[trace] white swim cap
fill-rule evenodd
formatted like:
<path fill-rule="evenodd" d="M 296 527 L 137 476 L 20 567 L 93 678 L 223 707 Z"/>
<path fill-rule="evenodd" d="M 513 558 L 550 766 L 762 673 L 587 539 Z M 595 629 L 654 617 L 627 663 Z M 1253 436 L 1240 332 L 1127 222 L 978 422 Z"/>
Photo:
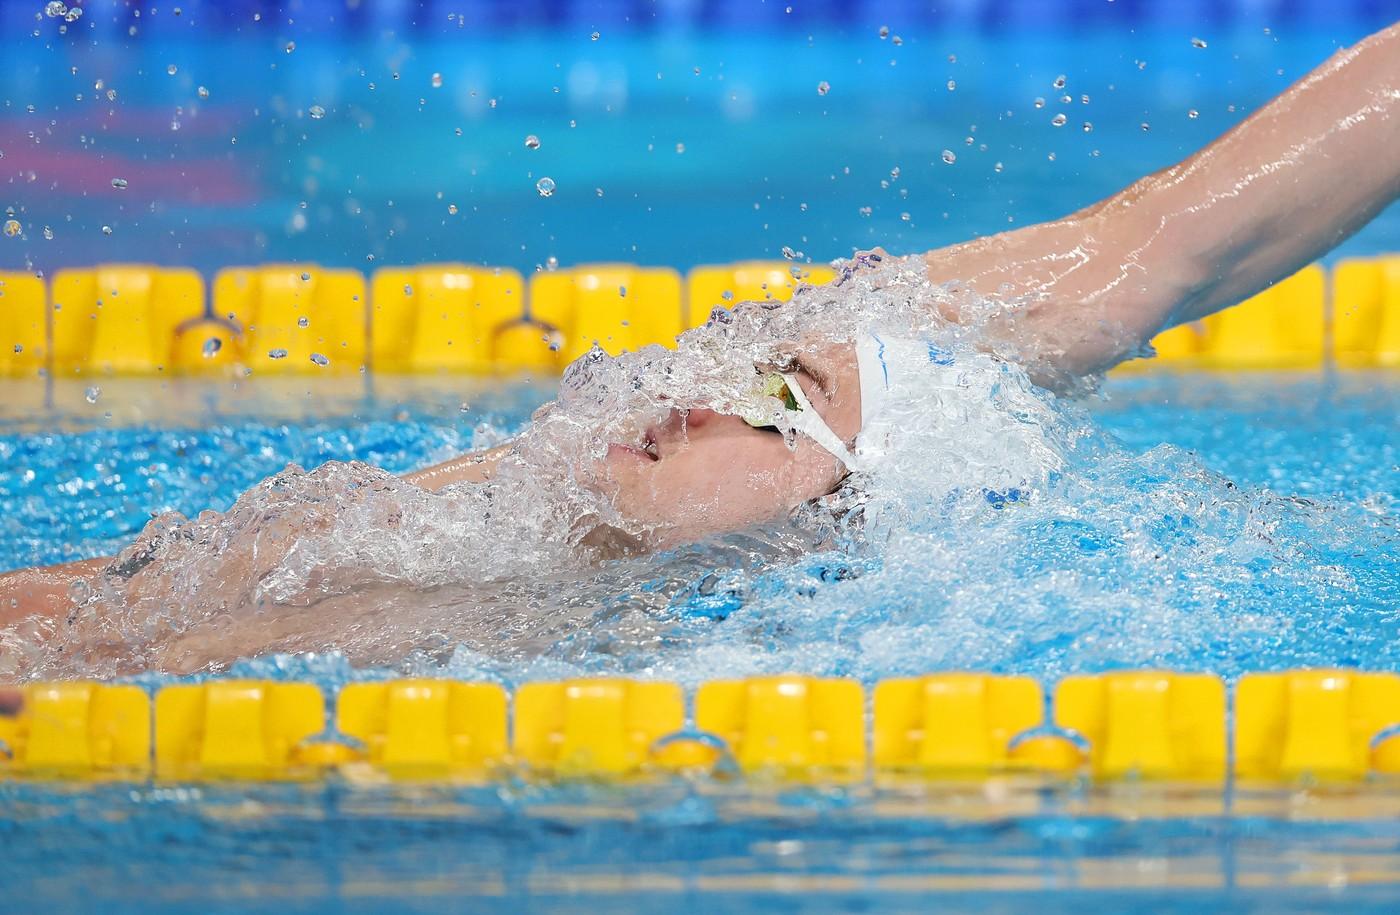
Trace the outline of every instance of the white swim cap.
<path fill-rule="evenodd" d="M 857 339 L 856 348 L 861 394 L 861 427 L 856 439 L 855 469 L 868 470 L 886 454 L 892 434 L 897 431 L 904 411 L 892 408 L 902 402 L 909 403 L 931 387 L 947 383 L 950 373 L 956 372 L 952 353 L 926 341 L 904 338 L 888 338 L 869 331 Z"/>

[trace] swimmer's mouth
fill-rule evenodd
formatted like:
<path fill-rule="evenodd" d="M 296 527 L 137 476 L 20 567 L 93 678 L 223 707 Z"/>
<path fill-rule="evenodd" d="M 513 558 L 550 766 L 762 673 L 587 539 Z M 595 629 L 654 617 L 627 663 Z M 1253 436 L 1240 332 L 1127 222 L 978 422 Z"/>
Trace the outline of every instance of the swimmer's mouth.
<path fill-rule="evenodd" d="M 609 454 L 622 453 L 649 462 L 657 462 L 660 458 L 656 443 L 649 434 L 642 446 L 615 443 L 609 444 Z"/>

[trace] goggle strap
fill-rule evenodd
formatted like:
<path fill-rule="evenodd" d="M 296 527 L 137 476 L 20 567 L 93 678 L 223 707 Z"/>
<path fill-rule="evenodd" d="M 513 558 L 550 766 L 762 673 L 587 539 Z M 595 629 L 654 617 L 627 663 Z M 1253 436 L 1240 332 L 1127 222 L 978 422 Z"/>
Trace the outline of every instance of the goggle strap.
<path fill-rule="evenodd" d="M 830 428 L 811 404 L 795 375 L 783 374 L 788 390 L 799 409 L 790 418 L 791 424 L 795 430 L 808 436 L 817 445 L 841 461 L 848 471 L 854 472 L 858 470 L 857 461 L 842 441 Z"/>

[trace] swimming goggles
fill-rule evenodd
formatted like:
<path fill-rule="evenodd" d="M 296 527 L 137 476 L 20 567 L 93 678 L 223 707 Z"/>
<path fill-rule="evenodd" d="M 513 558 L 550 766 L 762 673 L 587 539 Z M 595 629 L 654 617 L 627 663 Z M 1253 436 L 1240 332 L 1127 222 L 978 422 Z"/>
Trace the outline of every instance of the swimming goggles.
<path fill-rule="evenodd" d="M 850 471 L 858 470 L 856 459 L 813 407 L 802 388 L 796 375 L 778 372 L 770 372 L 761 376 L 741 417 L 748 424 L 757 428 L 774 426 L 773 401 L 777 401 L 785 412 L 788 423 L 794 430 L 807 436 L 817 445 L 838 459 Z"/>

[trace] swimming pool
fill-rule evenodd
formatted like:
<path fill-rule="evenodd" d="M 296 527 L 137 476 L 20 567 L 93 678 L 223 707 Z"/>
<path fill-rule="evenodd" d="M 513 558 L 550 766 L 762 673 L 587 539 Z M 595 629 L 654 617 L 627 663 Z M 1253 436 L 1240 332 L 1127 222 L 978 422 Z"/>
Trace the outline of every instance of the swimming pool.
<path fill-rule="evenodd" d="M 873 243 L 914 250 L 1059 214 L 1187 152 L 1326 54 L 1332 37 L 1238 27 L 1197 48 L 1178 30 L 1065 36 L 913 35 L 899 47 L 866 33 L 653 40 L 636 36 L 320 43 L 278 27 L 220 50 L 248 66 L 210 69 L 200 41 L 154 39 L 140 47 L 23 45 L 14 106 L 4 128 L 18 138 L 47 117 L 41 140 L 5 140 L 6 161 L 36 175 L 13 190 L 25 235 L 0 241 L 6 267 L 143 259 L 213 268 L 277 258 L 366 267 L 461 256 L 522 269 L 606 258 L 682 267 L 799 249 L 815 261 Z M 235 664 L 230 673 L 334 689 L 394 672 L 518 685 L 598 673 L 659 678 L 694 687 L 712 678 L 792 671 L 854 678 L 868 687 L 889 678 L 965 667 L 1056 682 L 1067 675 L 1149 667 L 1238 675 L 1306 666 L 1396 670 L 1400 383 L 1393 373 L 1320 370 L 1293 374 L 1147 374 L 1111 379 L 1107 399 L 1058 413 L 1052 433 L 1075 441 L 1064 480 L 1033 502 L 963 498 L 924 515 L 891 550 L 846 554 L 777 530 L 599 567 L 585 580 L 542 578 L 489 594 L 512 613 L 414 637 L 356 667 L 337 654 L 286 654 Z M 1161 909 L 1387 909 L 1400 873 L 1394 785 L 1247 790 L 1128 784 L 986 782 L 895 788 L 667 782 L 657 785 L 541 784 L 509 777 L 489 787 L 363 783 L 333 777 L 310 785 L 4 782 L 0 876 L 30 908 L 355 910 L 479 908 L 916 909 L 935 897 L 957 907 L 1071 909 L 1094 903 Z M 101 555 L 129 541 L 155 511 L 218 508 L 289 461 L 366 460 L 396 473 L 516 431 L 555 386 L 373 375 L 334 379 L 254 378 L 240 383 L 122 379 L 5 382 L 0 420 L 0 568 Z M 1392 250 L 1400 239 L 1394 210 L 1347 244 L 1344 254 Z M 106 87 L 120 87 L 117 114 L 103 114 Z M 1086 113 L 1057 129 L 1049 119 L 1058 110 Z M 73 66 L 85 88 L 48 77 Z M 1056 75 L 1067 74 L 1069 102 L 1054 97 Z M 559 188 L 545 199 L 535 185 L 547 173 Z"/>

